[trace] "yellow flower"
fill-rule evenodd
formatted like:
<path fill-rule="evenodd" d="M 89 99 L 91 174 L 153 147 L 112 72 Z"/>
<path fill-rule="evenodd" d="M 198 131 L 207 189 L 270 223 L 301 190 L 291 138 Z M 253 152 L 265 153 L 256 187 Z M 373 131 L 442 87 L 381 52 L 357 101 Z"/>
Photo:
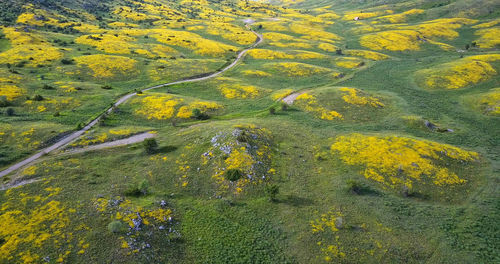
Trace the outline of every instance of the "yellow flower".
<path fill-rule="evenodd" d="M 478 157 L 478 153 L 466 151 L 459 148 L 444 144 L 423 140 L 418 140 L 409 138 L 392 136 L 368 136 L 360 134 L 352 134 L 344 136 L 339 136 L 331 147 L 332 153 L 338 154 L 341 160 L 347 164 L 352 165 L 360 165 L 365 167 L 364 172 L 365 177 L 384 184 L 391 187 L 395 187 L 399 185 L 405 185 L 411 189 L 413 182 L 433 183 L 437 186 L 459 184 L 466 182 L 466 180 L 460 178 L 454 173 L 445 168 L 435 165 L 434 160 L 441 160 L 445 157 L 459 161 L 475 161 Z"/>

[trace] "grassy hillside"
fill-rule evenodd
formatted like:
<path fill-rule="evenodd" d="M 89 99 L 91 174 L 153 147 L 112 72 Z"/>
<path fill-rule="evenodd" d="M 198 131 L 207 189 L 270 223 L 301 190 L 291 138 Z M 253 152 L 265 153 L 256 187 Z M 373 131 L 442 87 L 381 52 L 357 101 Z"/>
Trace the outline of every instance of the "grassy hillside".
<path fill-rule="evenodd" d="M 372 1 L 239 1 L 167 0 L 47 1 L 3 1 L 0 9 L 0 88 L 0 166 L 2 170 L 56 142 L 93 120 L 123 95 L 136 91 L 137 95 L 104 116 L 97 125 L 62 150 L 56 151 L 0 179 L 0 263 L 441 263 L 500 263 L 498 177 L 499 173 L 500 59 L 500 15 L 497 1 L 446 0 Z M 241 50 L 251 46 L 258 38 L 250 29 L 262 35 L 264 41 L 248 52 L 236 66 L 214 78 L 138 92 L 151 86 L 212 73 L 230 64 Z M 77 153 L 65 152 L 123 139 L 149 131 L 155 135 L 148 148 L 143 142 Z"/>

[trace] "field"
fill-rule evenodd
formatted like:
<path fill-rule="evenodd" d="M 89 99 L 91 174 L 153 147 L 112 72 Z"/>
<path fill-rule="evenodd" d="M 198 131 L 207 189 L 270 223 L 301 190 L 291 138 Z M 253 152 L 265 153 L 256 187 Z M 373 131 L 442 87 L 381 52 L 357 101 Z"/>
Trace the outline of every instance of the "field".
<path fill-rule="evenodd" d="M 365 1 L 280 0 L 274 1 L 204 0 L 16 1 L 0 2 L 0 100 L 0 172 L 81 131 L 83 135 L 0 178 L 0 263 L 500 263 L 499 136 L 500 122 L 500 5 L 495 1 L 445 0 Z M 146 132 L 154 138 L 113 145 Z M 112 105 L 129 94 L 128 100 Z M 94 126 L 84 127 L 97 118 Z"/>

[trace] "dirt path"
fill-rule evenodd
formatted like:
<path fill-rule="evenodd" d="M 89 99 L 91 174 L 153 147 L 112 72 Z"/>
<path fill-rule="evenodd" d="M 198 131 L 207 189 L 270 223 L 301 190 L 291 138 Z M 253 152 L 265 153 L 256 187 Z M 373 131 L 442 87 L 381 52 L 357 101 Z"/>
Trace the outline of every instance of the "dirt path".
<path fill-rule="evenodd" d="M 67 145 L 79 137 L 84 133 L 96 125 L 103 116 L 112 112 L 115 108 L 137 95 L 137 93 L 133 92 L 120 98 L 102 114 L 81 129 L 70 134 L 54 144 L 42 150 L 26 159 L 15 164 L 0 172 L 0 178 L 9 174 L 35 161 L 41 157 L 53 151 L 61 148 Z M 262 43 L 263 39 L 262 35 L 250 29 L 250 27 L 247 23 L 246 28 L 248 29 L 257 36 L 257 41 L 249 47 L 239 52 L 235 60 L 231 64 L 216 72 L 207 76 L 183 80 L 162 84 L 147 88 L 141 90 L 142 92 L 169 86 L 185 83 L 197 82 L 207 80 L 218 76 L 232 68 L 238 63 L 249 50 Z"/>
<path fill-rule="evenodd" d="M 156 134 L 151 132 L 147 132 L 139 134 L 130 137 L 118 140 L 108 142 L 96 145 L 88 146 L 89 147 L 70 149 L 62 153 L 64 155 L 81 153 L 96 150 L 114 147 L 127 145 L 136 143 L 144 141 L 145 139 L 152 138 L 156 136 Z"/>
<path fill-rule="evenodd" d="M 302 94 L 306 92 L 307 91 L 299 91 L 301 92 L 296 92 L 291 94 L 287 96 L 282 99 L 283 102 L 289 105 L 292 105 L 297 97 Z"/>
<path fill-rule="evenodd" d="M 5 185 L 0 186 L 0 191 L 8 190 L 9 189 L 18 187 L 29 184 L 42 180 L 40 179 L 32 179 L 28 180 L 20 181 Z"/>

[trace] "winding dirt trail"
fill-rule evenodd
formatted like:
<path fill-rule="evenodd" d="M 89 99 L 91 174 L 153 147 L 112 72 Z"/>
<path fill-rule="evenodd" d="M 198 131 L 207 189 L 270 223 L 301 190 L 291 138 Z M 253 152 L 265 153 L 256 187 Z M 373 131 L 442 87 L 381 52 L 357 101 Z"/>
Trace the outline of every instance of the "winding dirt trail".
<path fill-rule="evenodd" d="M 24 160 L 14 164 L 2 171 L 0 171 L 0 178 L 5 176 L 35 161 L 41 157 L 53 151 L 61 148 L 67 145 L 79 137 L 87 131 L 96 125 L 103 116 L 112 112 L 115 108 L 129 100 L 131 98 L 137 95 L 137 91 L 129 94 L 125 95 L 120 98 L 110 107 L 103 113 L 80 130 L 76 131 L 61 139 L 61 140 L 31 156 Z M 257 41 L 249 47 L 239 52 L 235 60 L 230 64 L 222 69 L 207 76 L 181 80 L 158 85 L 143 89 L 140 91 L 143 92 L 169 86 L 185 83 L 198 82 L 210 79 L 220 75 L 232 68 L 240 61 L 249 50 L 263 42 L 263 36 L 252 30 L 247 23 L 245 27 L 257 36 Z"/>
<path fill-rule="evenodd" d="M 93 145 L 86 147 L 80 148 L 70 149 L 60 154 L 64 155 L 67 155 L 87 152 L 90 151 L 121 146 L 132 144 L 144 141 L 145 139 L 152 138 L 156 136 L 156 134 L 151 132 L 147 132 L 139 134 L 133 136 L 118 140 L 107 142 L 101 144 Z"/>

